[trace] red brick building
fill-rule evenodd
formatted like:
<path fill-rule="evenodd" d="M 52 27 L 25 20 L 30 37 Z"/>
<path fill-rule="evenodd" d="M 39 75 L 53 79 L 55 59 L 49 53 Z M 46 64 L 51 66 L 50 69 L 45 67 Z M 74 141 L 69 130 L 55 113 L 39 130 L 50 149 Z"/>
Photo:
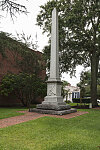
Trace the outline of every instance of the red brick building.
<path fill-rule="evenodd" d="M 1 81 L 4 75 L 8 73 L 12 73 L 17 74 L 21 72 L 26 69 L 26 66 L 25 65 L 29 66 L 29 69 L 25 70 L 29 72 L 26 73 L 34 73 L 38 74 L 36 75 L 38 76 L 44 80 L 46 76 L 45 62 L 44 61 L 42 53 L 38 51 L 35 51 L 31 49 L 27 48 L 26 54 L 28 51 L 29 53 L 29 57 L 27 56 L 23 57 L 23 52 L 22 55 L 19 51 L 15 50 L 9 50 L 10 49 L 6 47 L 4 51 L 5 55 L 4 57 L 0 52 L 0 84 L 1 82 Z M 0 106 L 9 106 L 14 105 L 12 106 L 19 104 L 20 102 L 20 101 L 16 99 L 14 95 L 9 95 L 8 97 L 4 96 L 0 96 Z M 27 63 L 27 58 L 29 58 L 31 54 L 32 56 L 34 53 L 33 61 L 34 59 L 33 68 L 32 67 L 32 60 L 29 60 L 28 65 Z M 36 68 L 37 68 L 37 72 L 36 73 Z M 13 38 L 12 41 L 10 42 L 13 42 Z M 17 44 L 19 45 L 18 41 Z M 23 45 L 22 47 L 24 48 Z M 16 42 L 15 40 L 14 42 Z M 12 48 L 14 49 L 14 47 Z M 24 60 L 25 58 L 26 60 Z"/>

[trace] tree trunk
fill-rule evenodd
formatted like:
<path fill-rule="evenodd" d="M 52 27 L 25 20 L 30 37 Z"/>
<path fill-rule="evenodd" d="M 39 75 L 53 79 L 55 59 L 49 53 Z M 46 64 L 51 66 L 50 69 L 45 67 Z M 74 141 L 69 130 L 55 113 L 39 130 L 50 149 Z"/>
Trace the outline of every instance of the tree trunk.
<path fill-rule="evenodd" d="M 96 107 L 98 105 L 97 102 L 97 75 L 98 65 L 97 61 L 98 62 L 97 56 L 95 51 L 94 50 L 91 56 L 91 102 L 93 107 Z"/>

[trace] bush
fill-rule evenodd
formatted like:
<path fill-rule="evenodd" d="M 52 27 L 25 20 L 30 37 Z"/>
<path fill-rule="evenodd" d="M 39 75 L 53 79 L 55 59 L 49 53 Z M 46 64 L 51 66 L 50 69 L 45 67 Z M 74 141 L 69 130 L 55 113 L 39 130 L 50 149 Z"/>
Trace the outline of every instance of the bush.
<path fill-rule="evenodd" d="M 33 74 L 30 75 L 25 73 L 21 73 L 19 74 L 8 74 L 3 77 L 0 87 L 0 94 L 3 95 L 7 96 L 12 93 L 14 93 L 19 100 L 21 100 L 22 104 L 25 106 L 29 107 L 31 102 L 35 100 L 37 97 L 41 97 L 41 98 L 45 96 L 46 94 L 46 86 L 45 82 L 44 82 L 39 78 L 35 75 Z"/>
<path fill-rule="evenodd" d="M 69 104 L 72 102 L 69 100 L 64 101 Z"/>

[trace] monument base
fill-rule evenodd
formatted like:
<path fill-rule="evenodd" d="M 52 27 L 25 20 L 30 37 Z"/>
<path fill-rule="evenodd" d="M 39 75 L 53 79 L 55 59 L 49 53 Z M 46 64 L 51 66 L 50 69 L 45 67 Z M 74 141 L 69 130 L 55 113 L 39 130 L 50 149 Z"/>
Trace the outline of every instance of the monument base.
<path fill-rule="evenodd" d="M 45 114 L 59 115 L 63 115 L 72 113 L 77 112 L 77 110 L 70 107 L 72 106 L 68 105 L 60 105 L 46 104 L 38 104 L 36 108 L 30 108 L 30 112 L 35 112 Z"/>
<path fill-rule="evenodd" d="M 45 97 L 43 102 L 41 103 L 43 104 L 37 104 L 36 108 L 32 108 L 28 111 L 33 112 L 35 112 L 45 114 L 59 115 L 63 115 L 73 113 L 78 111 L 76 109 L 72 109 L 70 105 L 66 105 L 65 101 L 64 103 L 63 101 L 63 97 L 59 95 L 61 95 L 61 83 L 60 81 L 58 87 L 55 85 L 59 83 L 57 82 L 56 81 L 53 85 L 53 82 L 51 86 L 51 82 L 52 81 L 48 82 L 48 91 L 47 89 L 48 96 Z M 54 94 L 55 93 L 58 93 L 58 97 L 57 94 Z M 51 94 L 53 95 L 49 95 L 50 94 Z"/>

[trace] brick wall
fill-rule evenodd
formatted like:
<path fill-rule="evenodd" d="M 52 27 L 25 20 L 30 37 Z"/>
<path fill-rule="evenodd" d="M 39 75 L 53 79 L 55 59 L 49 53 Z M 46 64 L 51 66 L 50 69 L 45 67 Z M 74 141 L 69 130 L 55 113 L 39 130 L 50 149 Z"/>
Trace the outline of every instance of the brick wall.
<path fill-rule="evenodd" d="M 8 73 L 13 73 L 17 74 L 21 72 L 21 70 L 16 64 L 15 59 L 15 55 L 19 60 L 22 59 L 20 55 L 15 51 L 6 50 L 5 52 L 6 56 L 7 57 L 2 57 L 1 53 L 0 56 L 0 83 L 1 81 L 3 76 Z M 14 95 L 9 95 L 8 97 L 4 96 L 0 96 L 0 106 L 12 106 L 20 104 L 20 101 L 16 99 Z M 35 51 L 31 50 L 35 53 L 40 57 L 37 58 L 39 58 L 43 65 L 45 65 L 45 62 L 43 60 L 42 53 L 37 51 Z M 44 69 L 40 71 L 38 75 L 40 77 L 43 79 L 45 79 L 46 75 L 46 70 Z M 44 99 L 39 99 L 41 98 L 37 99 L 37 102 L 40 102 Z M 30 50 L 32 49 L 28 49 Z"/>

